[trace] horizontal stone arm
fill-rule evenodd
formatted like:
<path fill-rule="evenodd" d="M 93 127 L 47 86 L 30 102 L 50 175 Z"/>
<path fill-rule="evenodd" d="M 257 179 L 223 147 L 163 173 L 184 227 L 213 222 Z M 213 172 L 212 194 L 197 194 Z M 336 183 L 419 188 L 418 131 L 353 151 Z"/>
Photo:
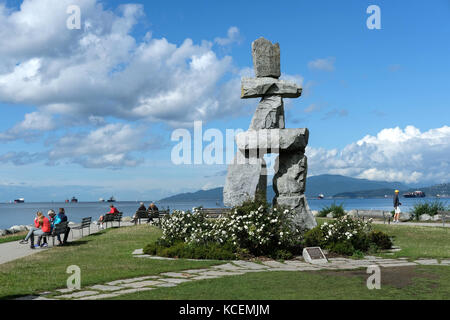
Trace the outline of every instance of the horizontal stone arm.
<path fill-rule="evenodd" d="M 241 82 L 241 99 L 254 98 L 266 96 L 271 95 L 277 95 L 283 98 L 297 98 L 301 96 L 302 90 L 301 86 L 289 81 L 285 80 L 279 80 L 274 78 L 266 77 L 260 78 L 243 78 Z"/>
<path fill-rule="evenodd" d="M 288 151 L 300 151 L 304 152 L 304 150 L 307 145 L 309 136 L 309 132 L 307 128 L 301 128 L 299 129 L 273 129 L 251 130 L 237 134 L 236 139 L 237 146 L 239 150 L 269 150 L 264 152 L 277 153 L 277 150 Z"/>

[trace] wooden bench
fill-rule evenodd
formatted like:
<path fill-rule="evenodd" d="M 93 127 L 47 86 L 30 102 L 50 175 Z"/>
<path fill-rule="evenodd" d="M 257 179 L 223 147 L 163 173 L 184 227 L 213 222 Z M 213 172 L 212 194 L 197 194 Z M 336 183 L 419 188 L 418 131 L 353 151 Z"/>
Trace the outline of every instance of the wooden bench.
<path fill-rule="evenodd" d="M 217 218 L 223 215 L 224 214 L 229 213 L 231 209 L 227 208 L 201 208 L 200 211 L 204 213 L 210 218 Z"/>
<path fill-rule="evenodd" d="M 73 238 L 73 230 L 81 230 L 82 238 L 83 236 L 83 230 L 84 228 L 88 228 L 89 234 L 90 236 L 90 227 L 92 219 L 92 217 L 85 217 L 87 218 L 83 218 L 80 224 L 75 226 L 71 227 L 72 233 L 72 240 Z"/>
<path fill-rule="evenodd" d="M 161 210 L 155 211 L 148 213 L 148 217 L 149 221 L 147 222 L 154 221 L 154 219 L 157 219 L 156 223 L 154 224 L 159 225 L 160 225 L 161 219 L 165 217 L 170 215 L 170 210 L 169 209 L 165 210 Z"/>
<path fill-rule="evenodd" d="M 63 235 L 66 233 L 69 227 L 68 225 L 68 221 L 64 221 L 66 222 L 62 222 L 54 226 L 54 227 L 51 233 L 47 233 L 43 235 L 43 239 L 47 237 L 52 237 L 52 241 L 53 247 L 55 242 L 55 237 L 62 234 Z M 46 242 L 45 240 L 44 242 Z"/>
<path fill-rule="evenodd" d="M 446 221 L 447 217 L 450 217 L 450 211 L 438 211 L 438 213 L 441 217 L 442 223 L 443 223 L 443 227 L 445 227 L 445 219 Z"/>
<path fill-rule="evenodd" d="M 118 222 L 120 228 L 120 223 L 122 219 L 123 213 L 124 212 L 119 212 L 115 214 L 105 214 L 102 222 L 106 224 L 106 229 L 108 226 L 108 222 L 110 222 L 112 227 L 114 222 Z M 100 228 L 100 223 L 99 226 Z"/>

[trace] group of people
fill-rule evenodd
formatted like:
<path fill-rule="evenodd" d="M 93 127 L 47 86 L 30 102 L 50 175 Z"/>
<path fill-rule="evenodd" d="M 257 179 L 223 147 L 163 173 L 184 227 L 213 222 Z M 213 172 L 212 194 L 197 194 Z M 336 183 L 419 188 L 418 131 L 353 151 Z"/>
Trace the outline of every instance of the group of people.
<path fill-rule="evenodd" d="M 158 207 L 152 202 L 152 204 L 151 202 L 148 208 L 146 208 L 143 202 L 141 202 L 139 207 L 134 215 L 132 220 L 130 221 L 133 223 L 137 223 L 137 221 L 139 218 L 139 214 L 142 213 L 146 213 L 148 217 L 147 223 L 148 223 L 154 219 L 152 218 L 157 218 L 159 215 L 159 211 Z"/>
<path fill-rule="evenodd" d="M 26 237 L 22 240 L 20 240 L 20 244 L 28 244 L 29 240 L 31 249 L 47 247 L 48 245 L 46 236 L 50 235 L 57 224 L 68 221 L 64 208 L 60 208 L 57 215 L 54 210 L 49 210 L 47 214 L 48 218 L 40 211 L 37 212 L 34 221 L 34 225 L 29 231 Z M 61 238 L 59 234 L 57 236 L 58 242 L 58 246 L 66 245 L 70 230 L 69 226 L 65 231 L 63 240 L 61 242 Z M 37 236 L 37 242 L 38 243 L 34 244 L 34 237 Z M 43 242 L 41 245 L 41 240 Z"/>

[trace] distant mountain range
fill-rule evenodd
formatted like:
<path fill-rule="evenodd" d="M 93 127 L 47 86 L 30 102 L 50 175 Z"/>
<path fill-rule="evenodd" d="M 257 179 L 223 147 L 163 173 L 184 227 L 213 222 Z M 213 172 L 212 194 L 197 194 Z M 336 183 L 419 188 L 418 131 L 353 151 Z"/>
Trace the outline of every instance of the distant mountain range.
<path fill-rule="evenodd" d="M 312 176 L 307 179 L 306 190 L 307 197 L 318 197 L 319 194 L 324 194 L 325 197 L 331 197 L 339 194 L 365 192 L 369 194 L 374 190 L 387 190 L 389 191 L 379 196 L 384 196 L 384 194 L 392 194 L 394 189 L 405 190 L 410 190 L 410 187 L 400 182 L 373 181 L 365 179 L 360 179 L 337 175 L 332 175 L 326 174 L 324 175 Z M 179 194 L 161 199 L 159 202 L 179 202 L 197 200 L 218 201 L 216 202 L 222 203 L 223 199 L 223 187 L 213 189 Z M 270 200 L 275 196 L 272 186 L 270 185 L 267 189 L 267 199 Z"/>

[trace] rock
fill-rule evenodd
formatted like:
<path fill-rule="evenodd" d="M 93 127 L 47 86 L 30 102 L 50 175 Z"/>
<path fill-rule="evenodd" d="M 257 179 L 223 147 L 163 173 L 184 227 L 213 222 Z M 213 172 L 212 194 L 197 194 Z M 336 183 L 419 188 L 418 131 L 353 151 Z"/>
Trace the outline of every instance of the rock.
<path fill-rule="evenodd" d="M 262 78 L 242 78 L 241 83 L 241 99 L 255 98 L 274 95 L 278 96 L 282 98 L 297 98 L 301 96 L 302 91 L 302 87 L 298 85 L 293 82 L 285 80 L 280 80 L 268 77 Z"/>
<path fill-rule="evenodd" d="M 262 98 L 255 112 L 250 125 L 249 129 L 252 130 L 264 129 L 283 128 L 285 127 L 284 114 L 284 110 L 283 101 L 281 97 L 277 96 L 269 96 Z"/>
<path fill-rule="evenodd" d="M 311 229 L 315 227 L 317 223 L 307 203 L 305 195 L 301 195 L 289 196 L 279 196 L 274 198 L 274 203 L 279 205 L 288 207 L 294 210 L 295 214 L 292 221 L 293 222 L 292 227 L 297 228 Z"/>
<path fill-rule="evenodd" d="M 8 229 L 9 233 L 13 234 L 16 233 L 22 232 L 27 230 L 25 226 L 13 225 L 15 226 L 13 226 Z"/>
<path fill-rule="evenodd" d="M 130 222 L 132 219 L 132 217 L 128 216 L 126 216 L 122 218 L 122 221 L 126 222 Z"/>
<path fill-rule="evenodd" d="M 266 165 L 264 159 L 252 159 L 256 164 L 248 163 L 236 163 L 236 158 L 239 158 L 239 151 L 235 159 L 235 163 L 229 165 L 226 180 L 224 187 L 223 196 L 225 206 L 233 207 L 241 205 L 248 200 L 254 200 L 258 198 L 263 198 L 264 200 L 266 196 L 267 180 L 267 176 Z"/>
<path fill-rule="evenodd" d="M 75 225 L 77 224 L 71 221 L 67 224 L 70 225 Z"/>
<path fill-rule="evenodd" d="M 303 153 L 308 142 L 309 136 L 309 132 L 307 128 L 301 128 L 297 129 L 272 129 L 250 130 L 236 134 L 236 143 L 239 150 L 253 150 L 254 157 L 257 149 L 260 154 L 257 156 L 261 156 L 266 153 L 279 153 L 281 150 L 286 151 L 298 151 Z"/>
<path fill-rule="evenodd" d="M 349 210 L 347 213 L 348 216 L 352 217 L 356 217 L 357 215 L 357 210 L 351 209 L 353 210 Z"/>
<path fill-rule="evenodd" d="M 437 221 L 442 220 L 441 215 L 437 214 L 433 216 L 432 219 L 433 221 Z"/>
<path fill-rule="evenodd" d="M 317 216 L 319 212 L 318 210 L 312 210 L 311 212 L 313 216 Z"/>
<path fill-rule="evenodd" d="M 402 212 L 400 215 L 399 220 L 402 221 L 408 221 L 412 219 L 413 217 L 413 215 L 411 213 L 407 212 Z M 391 219 L 392 221 L 392 218 Z"/>
<path fill-rule="evenodd" d="M 278 43 L 273 44 L 268 40 L 262 37 L 252 42 L 252 52 L 254 69 L 256 77 L 273 77 L 277 78 L 280 77 L 280 48 Z"/>
<path fill-rule="evenodd" d="M 429 221 L 431 220 L 431 216 L 427 214 L 421 214 L 419 220 L 422 221 Z"/>
<path fill-rule="evenodd" d="M 293 196 L 305 193 L 307 166 L 307 157 L 302 153 L 295 153 L 281 152 L 275 162 L 275 170 L 276 172 L 273 179 L 273 187 L 276 195 L 289 196 Z"/>
<path fill-rule="evenodd" d="M 331 212 L 327 214 L 326 217 L 329 218 L 333 218 L 333 214 L 335 213 Z"/>
<path fill-rule="evenodd" d="M 0 229 L 0 236 L 5 236 L 7 234 L 6 230 Z"/>
<path fill-rule="evenodd" d="M 33 229 L 33 225 L 27 225 L 25 226 L 27 231 L 31 230 L 32 227 Z"/>

